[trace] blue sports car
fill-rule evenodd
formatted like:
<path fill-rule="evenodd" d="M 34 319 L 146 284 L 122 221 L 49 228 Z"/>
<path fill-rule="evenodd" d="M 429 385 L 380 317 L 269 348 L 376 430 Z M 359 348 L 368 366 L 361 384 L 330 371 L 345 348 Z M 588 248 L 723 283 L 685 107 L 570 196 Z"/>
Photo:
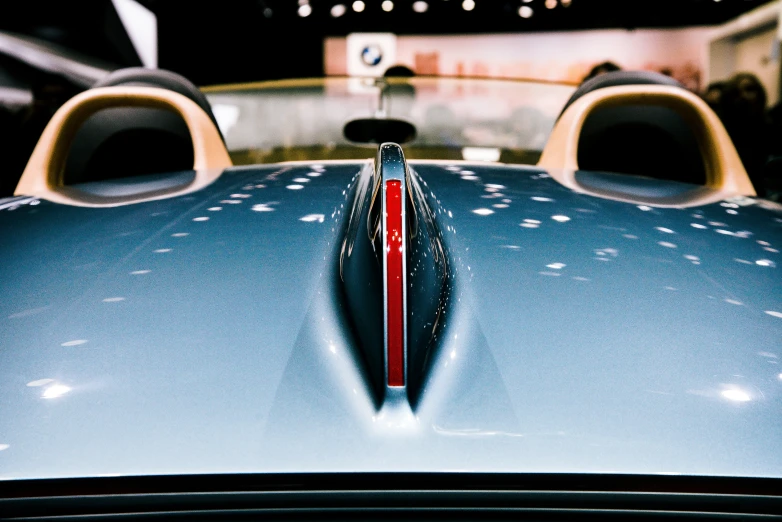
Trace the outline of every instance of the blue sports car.
<path fill-rule="evenodd" d="M 410 518 L 535 519 L 782 518 L 782 257 L 782 206 L 758 197 L 720 121 L 704 102 L 665 76 L 617 71 L 579 86 L 492 80 L 417 78 L 300 80 L 197 89 L 183 78 L 167 72 L 131 69 L 114 72 L 64 105 L 45 129 L 12 198 L 0 200 L 3 298 L 0 307 L 0 519 L 63 520 Z"/>

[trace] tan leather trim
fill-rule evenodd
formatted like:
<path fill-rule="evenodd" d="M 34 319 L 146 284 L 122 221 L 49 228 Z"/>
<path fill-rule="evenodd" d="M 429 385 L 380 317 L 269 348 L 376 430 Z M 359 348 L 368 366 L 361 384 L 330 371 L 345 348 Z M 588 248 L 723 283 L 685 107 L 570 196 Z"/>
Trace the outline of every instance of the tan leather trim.
<path fill-rule="evenodd" d="M 184 96 L 168 90 L 148 87 L 117 86 L 91 89 L 76 96 L 67 102 L 56 112 L 43 132 L 29 160 L 15 191 L 15 195 L 34 196 L 54 202 L 85 207 L 110 207 L 172 197 L 196 191 L 210 184 L 220 176 L 224 169 L 233 165 L 218 131 L 208 116 L 196 103 Z M 85 193 L 63 185 L 62 175 L 69 148 L 76 133 L 87 118 L 99 110 L 114 107 L 143 107 L 167 109 L 179 114 L 188 126 L 193 144 L 195 179 L 189 184 L 181 187 L 131 196 L 113 197 L 103 197 Z"/>
<path fill-rule="evenodd" d="M 600 197 L 655 206 L 686 207 L 706 204 L 735 196 L 755 196 L 756 194 L 742 163 L 731 140 L 717 115 L 696 95 L 675 87 L 651 85 L 629 85 L 603 88 L 588 94 L 574 102 L 564 113 L 556 124 L 538 163 L 539 167 L 547 169 L 552 178 L 571 189 Z M 575 171 L 579 169 L 577 158 L 578 145 L 582 128 L 587 117 L 596 109 L 630 104 L 653 105 L 669 107 L 681 115 L 694 131 L 705 163 L 707 180 L 706 188 L 692 191 L 691 196 L 683 200 L 669 201 L 606 193 L 592 190 L 579 184 L 575 178 Z"/>

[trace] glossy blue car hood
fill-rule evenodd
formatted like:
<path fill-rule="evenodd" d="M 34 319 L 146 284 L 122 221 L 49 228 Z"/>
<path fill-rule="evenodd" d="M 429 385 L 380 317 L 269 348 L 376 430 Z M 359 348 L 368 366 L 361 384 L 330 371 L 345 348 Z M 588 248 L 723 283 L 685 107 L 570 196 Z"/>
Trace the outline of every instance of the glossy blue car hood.
<path fill-rule="evenodd" d="M 339 292 L 339 251 L 356 181 L 369 164 L 232 168 L 210 187 L 183 197 L 106 209 L 79 208 L 26 199 L 0 209 L 3 295 L 0 316 L 0 479 L 125 475 L 347 471 L 450 471 L 677 474 L 782 477 L 782 281 L 779 267 L 782 244 L 782 213 L 746 199 L 687 209 L 660 209 L 573 193 L 536 168 L 412 163 L 445 238 L 455 280 L 441 342 L 434 353 L 418 404 L 406 411 L 386 411 L 374 404 Z"/>

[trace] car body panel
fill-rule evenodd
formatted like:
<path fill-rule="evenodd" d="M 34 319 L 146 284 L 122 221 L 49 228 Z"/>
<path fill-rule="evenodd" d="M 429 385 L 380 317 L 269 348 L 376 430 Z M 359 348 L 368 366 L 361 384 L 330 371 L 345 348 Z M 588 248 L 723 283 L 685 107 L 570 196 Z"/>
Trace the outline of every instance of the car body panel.
<path fill-rule="evenodd" d="M 218 473 L 435 471 L 666 474 L 782 477 L 782 368 L 782 294 L 778 250 L 782 244 L 782 213 L 750 198 L 685 209 L 655 208 L 581 194 L 562 186 L 539 168 L 479 164 L 410 162 L 413 173 L 442 232 L 452 271 L 452 288 L 441 332 L 414 404 L 376 405 L 359 346 L 343 299 L 338 257 L 358 179 L 372 174 L 372 162 L 318 165 L 298 164 L 228 169 L 214 184 L 190 195 L 115 208 L 88 209 L 26 199 L 0 211 L 4 257 L 0 386 L 0 479 Z"/>

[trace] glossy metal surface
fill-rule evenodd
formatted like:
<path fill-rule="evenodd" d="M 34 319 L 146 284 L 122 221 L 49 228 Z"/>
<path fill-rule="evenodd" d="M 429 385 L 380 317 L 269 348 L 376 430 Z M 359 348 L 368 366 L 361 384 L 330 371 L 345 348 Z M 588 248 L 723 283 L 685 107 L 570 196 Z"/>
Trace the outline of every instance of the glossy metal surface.
<path fill-rule="evenodd" d="M 183 197 L 108 209 L 75 208 L 27 199 L 0 205 L 4 300 L 0 304 L 0 478 L 227 472 L 401 471 L 480 471 L 728 475 L 782 477 L 782 354 L 781 213 L 747 198 L 688 209 L 658 209 L 576 194 L 534 168 L 413 163 L 413 175 L 437 225 L 449 261 L 448 302 L 424 373 L 418 402 L 377 401 L 365 358 L 358 347 L 356 307 L 348 306 L 339 272 L 358 186 L 367 177 L 366 163 L 309 168 L 299 165 L 229 170 L 209 188 Z"/>

